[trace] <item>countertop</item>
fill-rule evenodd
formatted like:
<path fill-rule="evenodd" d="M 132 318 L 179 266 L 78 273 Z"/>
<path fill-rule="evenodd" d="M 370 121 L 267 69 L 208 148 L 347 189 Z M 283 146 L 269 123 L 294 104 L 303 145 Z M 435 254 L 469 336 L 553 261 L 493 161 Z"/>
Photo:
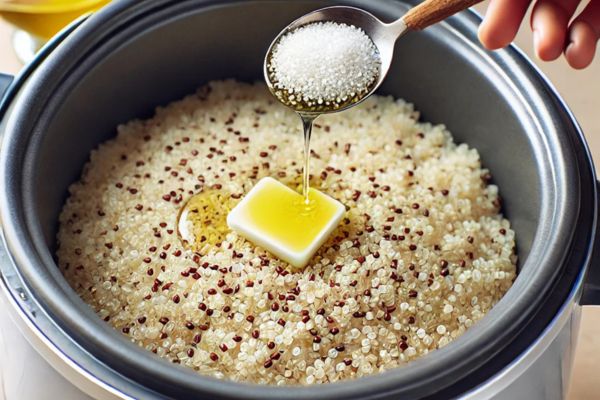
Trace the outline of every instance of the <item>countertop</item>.
<path fill-rule="evenodd" d="M 551 63 L 538 62 L 532 54 L 531 45 L 531 35 L 528 29 L 523 29 L 516 41 L 517 45 L 523 49 L 539 66 L 558 90 L 574 113 L 582 127 L 598 167 L 600 158 L 600 54 L 591 67 L 582 71 L 575 71 L 570 69 L 564 60 Z M 600 397 L 600 380 L 597 375 L 600 370 L 600 307 L 584 307 L 582 315 L 582 321 L 576 353 L 574 369 L 570 389 L 569 400 L 586 400 Z M 0 20 L 0 72 L 12 74 L 17 73 L 21 67 L 12 49 L 10 42 L 11 29 L 4 21 Z M 486 6 L 480 6 L 479 10 L 483 10 Z"/>

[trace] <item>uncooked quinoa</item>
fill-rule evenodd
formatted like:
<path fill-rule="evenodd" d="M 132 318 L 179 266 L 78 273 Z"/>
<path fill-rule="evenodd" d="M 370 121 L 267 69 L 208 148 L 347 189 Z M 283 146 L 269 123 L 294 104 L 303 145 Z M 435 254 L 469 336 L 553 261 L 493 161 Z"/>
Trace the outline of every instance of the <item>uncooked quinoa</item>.
<path fill-rule="evenodd" d="M 362 29 L 353 26 L 332 22 L 320 22 L 301 27 L 281 37 L 274 47 L 268 61 L 269 77 L 276 90 L 281 90 L 275 93 L 284 103 L 299 109 L 321 107 L 338 108 L 347 103 L 355 101 L 367 94 L 378 77 L 381 63 L 379 52 L 372 41 Z"/>
<path fill-rule="evenodd" d="M 515 237 L 508 221 L 501 216 L 497 186 L 490 184 L 490 173 L 482 168 L 478 152 L 464 144 L 456 144 L 444 126 L 418 122 L 418 113 L 406 101 L 374 96 L 350 112 L 322 116 L 314 129 L 312 160 L 314 174 L 311 185 L 346 204 L 348 211 L 342 223 L 305 269 L 296 270 L 232 232 L 195 254 L 186 248 L 177 236 L 176 223 L 180 207 L 194 194 L 208 189 L 224 194 L 233 205 L 261 178 L 268 175 L 295 187 L 300 187 L 302 138 L 296 114 L 276 102 L 265 87 L 226 81 L 211 83 L 194 94 L 157 111 L 153 119 L 133 121 L 119 127 L 117 137 L 94 150 L 79 182 L 73 184 L 60 218 L 58 263 L 70 285 L 101 317 L 137 344 L 175 363 L 186 365 L 202 374 L 233 380 L 278 385 L 324 383 L 354 378 L 397 367 L 450 343 L 483 317 L 509 289 L 516 275 Z"/>

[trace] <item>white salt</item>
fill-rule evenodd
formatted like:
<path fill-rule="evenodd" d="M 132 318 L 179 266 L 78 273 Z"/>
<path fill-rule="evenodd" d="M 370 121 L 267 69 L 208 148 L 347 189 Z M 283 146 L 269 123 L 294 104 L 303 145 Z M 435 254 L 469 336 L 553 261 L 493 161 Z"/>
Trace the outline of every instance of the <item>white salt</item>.
<path fill-rule="evenodd" d="M 379 75 L 381 62 L 378 50 L 372 41 L 364 31 L 354 26 L 331 22 L 308 24 L 283 36 L 274 47 L 269 65 L 271 79 L 275 87 L 286 91 L 291 95 L 290 100 L 301 101 L 308 104 L 343 103 L 357 96 L 366 94 Z"/>

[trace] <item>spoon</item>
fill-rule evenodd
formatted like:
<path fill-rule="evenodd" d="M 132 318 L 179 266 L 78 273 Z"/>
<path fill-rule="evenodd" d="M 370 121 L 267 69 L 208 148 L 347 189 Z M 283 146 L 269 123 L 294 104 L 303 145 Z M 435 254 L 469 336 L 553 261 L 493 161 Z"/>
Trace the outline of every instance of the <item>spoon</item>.
<path fill-rule="evenodd" d="M 271 92 L 275 93 L 276 88 L 270 78 L 268 71 L 268 63 L 274 47 L 283 36 L 305 25 L 320 22 L 334 22 L 354 26 L 363 30 L 370 38 L 379 52 L 381 63 L 380 70 L 376 82 L 371 86 L 369 91 L 356 101 L 348 103 L 341 107 L 329 110 L 309 111 L 302 111 L 302 114 L 315 117 L 322 114 L 342 111 L 358 104 L 371 95 L 383 82 L 389 70 L 392 60 L 396 40 L 410 30 L 421 30 L 482 1 L 483 0 L 426 0 L 408 11 L 403 17 L 389 24 L 384 23 L 368 12 L 357 8 L 344 6 L 334 6 L 314 11 L 301 17 L 290 24 L 277 36 L 268 49 L 264 64 L 264 73 L 267 84 Z"/>

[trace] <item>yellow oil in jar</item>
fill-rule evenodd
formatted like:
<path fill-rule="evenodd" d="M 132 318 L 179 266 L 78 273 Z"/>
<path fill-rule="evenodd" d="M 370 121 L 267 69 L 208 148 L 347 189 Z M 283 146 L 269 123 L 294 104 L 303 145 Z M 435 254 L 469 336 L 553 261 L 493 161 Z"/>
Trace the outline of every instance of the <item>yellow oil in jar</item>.
<path fill-rule="evenodd" d="M 42 39 L 48 39 L 54 35 L 71 22 L 80 16 L 98 9 L 111 1 L 109 0 L 0 0 L 0 16 L 12 24 L 21 29 Z"/>
<path fill-rule="evenodd" d="M 213 189 L 209 189 L 201 192 L 190 198 L 180 211 L 177 224 L 178 232 L 179 236 L 186 246 L 199 253 L 205 253 L 215 246 L 223 242 L 229 230 L 227 223 L 227 215 L 236 203 L 229 193 L 219 190 Z"/>
<path fill-rule="evenodd" d="M 271 183 L 264 187 L 250 199 L 246 207 L 247 211 L 246 215 L 250 223 L 266 236 L 274 238 L 284 246 L 294 251 L 302 251 L 310 246 L 324 229 L 330 224 L 337 211 L 336 204 L 325 195 L 313 189 L 308 189 L 308 201 L 305 201 L 304 196 L 286 187 L 282 188 L 279 184 Z"/>

